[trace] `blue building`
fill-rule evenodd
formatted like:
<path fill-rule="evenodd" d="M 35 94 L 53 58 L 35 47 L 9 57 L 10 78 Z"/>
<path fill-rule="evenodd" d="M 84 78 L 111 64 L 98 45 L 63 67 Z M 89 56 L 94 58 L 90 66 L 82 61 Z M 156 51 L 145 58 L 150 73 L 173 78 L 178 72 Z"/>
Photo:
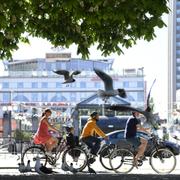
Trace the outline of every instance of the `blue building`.
<path fill-rule="evenodd" d="M 133 106 L 140 107 L 144 107 L 146 90 L 146 83 L 144 80 L 144 75 L 143 68 L 135 69 L 123 69 L 118 72 L 114 72 L 112 68 L 113 63 L 113 59 L 101 59 L 85 60 L 76 58 L 72 58 L 70 53 L 48 53 L 45 58 L 18 60 L 14 60 L 11 62 L 5 62 L 5 73 L 0 79 L 0 99 L 1 107 L 10 106 L 12 110 L 20 112 L 26 112 L 33 108 L 51 107 L 57 110 L 61 110 L 64 112 L 67 106 L 72 106 L 86 99 L 96 93 L 98 89 L 103 89 L 104 85 L 94 72 L 92 68 L 98 68 L 106 72 L 112 76 L 114 84 L 114 88 L 125 88 L 128 96 L 126 100 L 130 102 Z M 52 70 L 65 69 L 70 71 L 77 70 L 81 71 L 81 74 L 77 75 L 75 83 L 67 84 L 62 84 L 63 80 L 63 76 L 57 75 Z M 0 117 L 3 118 L 3 112 L 1 108 L 0 113 Z"/>

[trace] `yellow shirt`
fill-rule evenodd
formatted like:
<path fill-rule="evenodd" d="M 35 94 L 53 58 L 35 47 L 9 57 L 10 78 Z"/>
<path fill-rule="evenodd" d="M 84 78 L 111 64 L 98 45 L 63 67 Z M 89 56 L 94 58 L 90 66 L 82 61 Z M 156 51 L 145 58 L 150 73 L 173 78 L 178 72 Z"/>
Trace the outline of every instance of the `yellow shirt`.
<path fill-rule="evenodd" d="M 89 119 L 87 123 L 85 125 L 82 132 L 81 137 L 82 138 L 84 138 L 90 136 L 94 136 L 94 132 L 95 132 L 100 136 L 104 138 L 106 135 L 101 129 L 97 126 L 96 121 L 95 119 Z"/>

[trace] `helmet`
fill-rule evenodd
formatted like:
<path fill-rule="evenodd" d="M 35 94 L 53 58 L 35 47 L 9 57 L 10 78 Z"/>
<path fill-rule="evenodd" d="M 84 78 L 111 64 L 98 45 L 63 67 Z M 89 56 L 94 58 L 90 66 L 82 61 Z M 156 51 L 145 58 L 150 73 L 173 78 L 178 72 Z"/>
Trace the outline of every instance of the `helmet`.
<path fill-rule="evenodd" d="M 90 114 L 90 115 L 92 118 L 98 115 L 99 113 L 95 111 Z"/>

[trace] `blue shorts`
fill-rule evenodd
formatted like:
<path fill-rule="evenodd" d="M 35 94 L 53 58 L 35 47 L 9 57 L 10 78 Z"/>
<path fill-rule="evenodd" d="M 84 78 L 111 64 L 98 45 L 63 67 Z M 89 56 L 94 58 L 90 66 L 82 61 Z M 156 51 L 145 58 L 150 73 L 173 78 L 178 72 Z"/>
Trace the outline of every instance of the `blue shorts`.
<path fill-rule="evenodd" d="M 141 143 L 140 140 L 140 138 L 138 137 L 134 137 L 130 138 L 125 139 L 132 144 L 135 148 L 139 147 Z"/>

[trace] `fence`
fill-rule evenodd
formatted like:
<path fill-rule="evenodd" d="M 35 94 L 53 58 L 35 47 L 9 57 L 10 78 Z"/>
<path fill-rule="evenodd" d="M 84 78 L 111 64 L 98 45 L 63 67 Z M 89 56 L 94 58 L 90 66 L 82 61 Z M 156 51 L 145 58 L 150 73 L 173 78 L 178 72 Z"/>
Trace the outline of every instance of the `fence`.
<path fill-rule="evenodd" d="M 0 169 L 17 169 L 18 167 L 18 162 L 20 162 L 22 153 L 25 148 L 31 144 L 31 142 L 29 141 L 17 141 L 13 138 L 7 137 L 2 137 L 4 138 L 0 138 L 0 161 L 1 161 L 0 165 Z"/>

